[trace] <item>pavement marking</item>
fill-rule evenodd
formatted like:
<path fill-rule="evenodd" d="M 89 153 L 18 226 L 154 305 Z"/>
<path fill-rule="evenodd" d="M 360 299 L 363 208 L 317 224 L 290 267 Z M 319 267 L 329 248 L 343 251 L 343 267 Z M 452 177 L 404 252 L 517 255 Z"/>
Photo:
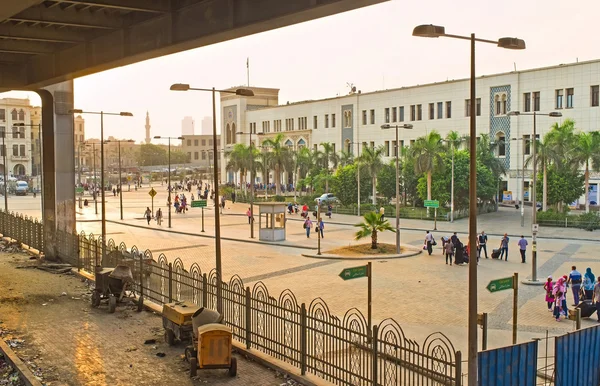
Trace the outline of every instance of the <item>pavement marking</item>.
<path fill-rule="evenodd" d="M 206 247 L 209 245 L 203 244 L 194 244 L 196 245 L 192 245 L 177 247 L 166 248 L 160 249 L 156 249 L 152 251 L 154 252 L 162 252 L 179 250 L 186 249 L 191 249 L 199 247 Z"/>
<path fill-rule="evenodd" d="M 269 273 L 243 278 L 241 279 L 245 283 L 254 282 L 289 274 L 299 272 L 333 264 L 347 262 L 344 260 L 326 260 L 328 261 L 323 261 L 292 268 L 276 271 Z"/>

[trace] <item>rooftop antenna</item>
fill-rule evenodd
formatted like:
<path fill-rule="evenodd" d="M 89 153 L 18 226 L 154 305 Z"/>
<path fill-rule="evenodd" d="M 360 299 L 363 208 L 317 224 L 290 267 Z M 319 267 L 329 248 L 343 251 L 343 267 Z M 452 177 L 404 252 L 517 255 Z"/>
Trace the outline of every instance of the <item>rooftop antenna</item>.
<path fill-rule="evenodd" d="M 347 82 L 347 85 L 350 89 L 349 95 L 353 95 L 357 90 L 353 83 Z"/>

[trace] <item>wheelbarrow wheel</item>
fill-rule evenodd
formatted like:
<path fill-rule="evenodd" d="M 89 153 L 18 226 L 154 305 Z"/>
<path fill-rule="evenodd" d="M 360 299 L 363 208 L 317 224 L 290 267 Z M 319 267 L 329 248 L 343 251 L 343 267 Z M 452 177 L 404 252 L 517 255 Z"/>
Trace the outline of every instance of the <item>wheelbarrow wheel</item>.
<path fill-rule="evenodd" d="M 185 358 L 184 358 L 186 362 L 191 363 L 191 360 L 195 358 L 197 358 L 197 353 L 192 346 L 189 346 L 184 349 Z"/>
<path fill-rule="evenodd" d="M 170 346 L 174 345 L 175 341 L 175 335 L 172 329 L 166 328 L 164 334 L 165 342 Z"/>
<path fill-rule="evenodd" d="M 99 292 L 94 290 L 92 294 L 91 300 L 91 304 L 92 308 L 98 308 L 100 304 L 100 294 Z"/>
<path fill-rule="evenodd" d="M 143 309 L 144 304 L 144 300 L 142 296 L 141 295 L 138 299 L 137 304 L 137 312 L 141 312 Z"/>
<path fill-rule="evenodd" d="M 197 357 L 196 359 L 195 357 L 190 360 L 190 378 L 193 377 L 195 377 L 197 374 Z"/>
<path fill-rule="evenodd" d="M 108 308 L 109 313 L 114 313 L 116 309 L 117 299 L 114 295 L 110 295 L 109 297 Z"/>
<path fill-rule="evenodd" d="M 231 358 L 231 361 L 230 366 L 228 372 L 229 376 L 234 377 L 237 375 L 237 359 L 235 358 Z"/>

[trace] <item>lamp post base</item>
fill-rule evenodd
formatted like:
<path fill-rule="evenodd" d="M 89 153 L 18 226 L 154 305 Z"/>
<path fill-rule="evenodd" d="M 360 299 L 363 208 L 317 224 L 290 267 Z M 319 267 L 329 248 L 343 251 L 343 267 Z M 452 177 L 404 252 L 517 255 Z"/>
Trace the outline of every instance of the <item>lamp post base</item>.
<path fill-rule="evenodd" d="M 546 282 L 544 281 L 527 279 L 520 282 L 523 284 L 533 286 L 543 286 Z"/>

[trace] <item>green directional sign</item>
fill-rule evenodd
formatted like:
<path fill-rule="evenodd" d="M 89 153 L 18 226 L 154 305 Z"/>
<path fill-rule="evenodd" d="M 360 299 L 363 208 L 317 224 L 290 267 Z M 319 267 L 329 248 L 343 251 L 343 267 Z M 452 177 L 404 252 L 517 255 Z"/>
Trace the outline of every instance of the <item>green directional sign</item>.
<path fill-rule="evenodd" d="M 202 208 L 203 207 L 207 207 L 207 200 L 196 200 L 191 202 L 191 207 L 194 208 L 198 207 Z"/>
<path fill-rule="evenodd" d="M 344 281 L 368 276 L 368 267 L 369 266 L 366 265 L 362 266 L 343 269 L 339 275 Z"/>
<path fill-rule="evenodd" d="M 76 187 L 75 191 L 77 192 L 75 193 L 80 193 L 80 194 L 84 193 L 84 188 L 82 187 Z"/>
<path fill-rule="evenodd" d="M 439 208 L 439 201 L 437 200 L 425 200 L 424 203 L 424 207 Z"/>
<path fill-rule="evenodd" d="M 508 278 L 503 278 L 490 281 L 486 288 L 488 289 L 488 291 L 492 293 L 501 291 L 509 289 L 513 289 L 513 277 L 506 277 Z"/>

